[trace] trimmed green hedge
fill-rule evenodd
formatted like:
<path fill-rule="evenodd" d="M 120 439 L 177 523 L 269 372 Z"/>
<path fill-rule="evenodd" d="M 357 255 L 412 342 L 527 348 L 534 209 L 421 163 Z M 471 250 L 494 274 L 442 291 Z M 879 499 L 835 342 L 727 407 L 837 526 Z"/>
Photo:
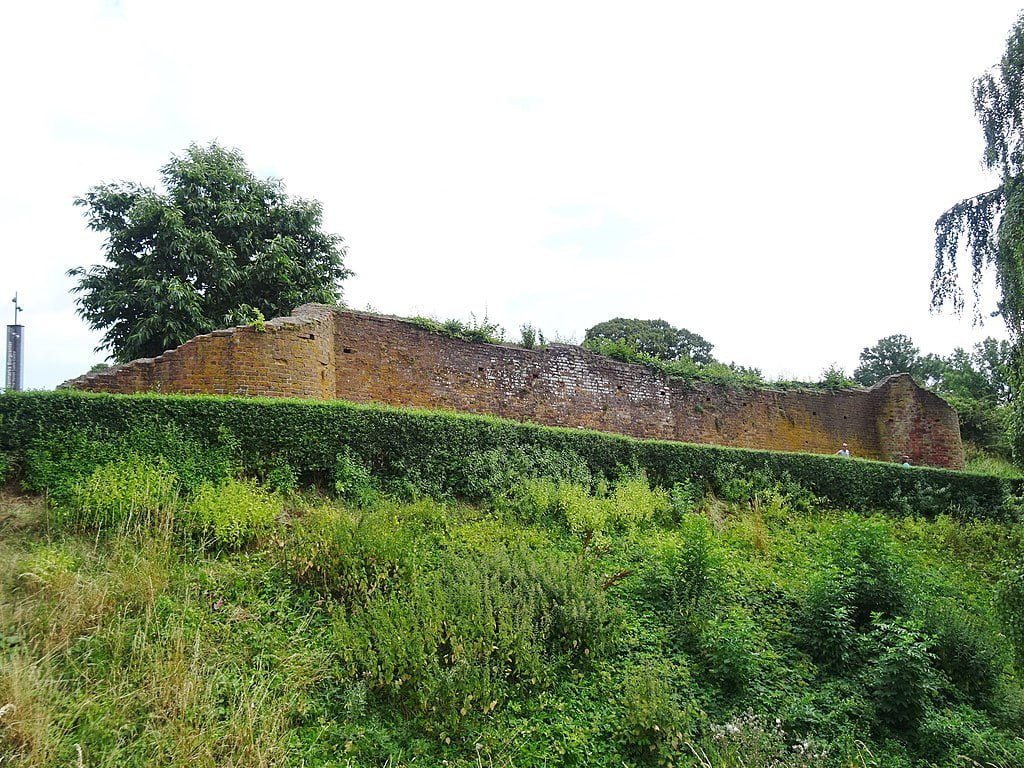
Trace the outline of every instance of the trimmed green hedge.
<path fill-rule="evenodd" d="M 403 495 L 449 496 L 474 501 L 504 492 L 508 483 L 532 475 L 578 480 L 583 476 L 613 478 L 630 468 L 644 469 L 652 483 L 671 489 L 674 484 L 702 481 L 717 492 L 736 478 L 792 479 L 839 507 L 923 514 L 950 513 L 997 518 L 1017 514 L 1014 499 L 1021 483 L 992 476 L 821 455 L 762 451 L 631 438 L 592 431 L 542 427 L 488 417 L 331 402 L 255 399 L 212 396 L 114 395 L 63 392 L 48 393 L 6 393 L 0 396 L 0 450 L 21 464 L 31 450 L 58 435 L 76 433 L 122 435 L 142 423 L 168 425 L 198 442 L 214 446 L 232 445 L 241 468 L 258 475 L 286 465 L 306 481 L 331 486 L 342 454 L 362 462 L 386 490 Z"/>

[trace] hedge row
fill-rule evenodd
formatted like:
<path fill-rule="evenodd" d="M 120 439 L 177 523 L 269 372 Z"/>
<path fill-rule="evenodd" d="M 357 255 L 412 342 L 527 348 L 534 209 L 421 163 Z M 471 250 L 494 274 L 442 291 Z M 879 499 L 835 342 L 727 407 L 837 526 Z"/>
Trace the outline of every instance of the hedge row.
<path fill-rule="evenodd" d="M 578 479 L 579 474 L 612 478 L 633 467 L 644 469 L 652 483 L 669 489 L 676 483 L 703 482 L 715 490 L 738 477 L 791 478 L 833 504 L 844 508 L 934 514 L 945 512 L 986 517 L 1016 515 L 1019 482 L 991 476 L 820 455 L 751 450 L 631 438 L 592 431 L 542 427 L 489 417 L 329 402 L 255 399 L 212 396 L 120 395 L 53 392 L 0 394 L 0 451 L 19 465 L 31 449 L 57 436 L 78 432 L 123 434 L 142 424 L 172 425 L 193 440 L 213 446 L 230 442 L 242 469 L 258 474 L 274 466 L 287 466 L 308 482 L 331 483 L 341 456 L 358 460 L 390 491 L 477 500 L 502 491 L 501 484 L 532 474 Z"/>

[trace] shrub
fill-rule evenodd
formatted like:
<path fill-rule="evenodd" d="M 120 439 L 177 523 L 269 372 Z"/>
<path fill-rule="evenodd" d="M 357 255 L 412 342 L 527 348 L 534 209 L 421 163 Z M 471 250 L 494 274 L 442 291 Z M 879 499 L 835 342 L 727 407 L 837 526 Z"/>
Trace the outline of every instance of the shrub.
<path fill-rule="evenodd" d="M 744 471 L 739 465 L 730 462 L 716 465 L 713 470 L 712 484 L 719 497 L 726 501 L 736 503 L 748 503 L 753 500 L 755 493 L 768 484 L 768 477 L 761 471 L 751 472 Z"/>
<path fill-rule="evenodd" d="M 240 469 L 237 458 L 240 448 L 239 442 L 224 425 L 214 427 L 208 439 L 191 434 L 187 427 L 172 421 L 166 421 L 158 415 L 145 417 L 132 424 L 125 434 L 116 435 L 114 442 L 119 450 L 129 450 L 141 456 L 156 458 L 166 463 L 168 467 L 176 476 L 184 492 L 190 493 L 207 483 L 216 483 L 236 475 Z"/>
<path fill-rule="evenodd" d="M 420 571 L 399 590 L 378 595 L 349 612 L 338 612 L 333 636 L 347 674 L 365 681 L 382 703 L 399 706 L 407 715 L 419 716 L 427 730 L 453 732 L 472 714 L 492 712 L 516 685 L 531 687 L 545 684 L 562 664 L 588 657 L 606 644 L 614 620 L 595 576 L 574 560 L 566 562 L 528 549 L 496 547 L 485 552 L 444 558 L 429 571 Z"/>
<path fill-rule="evenodd" d="M 995 628 L 950 600 L 940 600 L 927 606 L 923 628 L 930 640 L 929 651 L 933 656 L 936 668 L 941 671 L 972 705 L 981 709 L 991 710 L 995 704 L 1001 679 L 1007 670 L 1009 649 Z"/>
<path fill-rule="evenodd" d="M 74 483 L 55 505 L 55 517 L 59 522 L 83 529 L 113 531 L 167 524 L 172 521 L 176 495 L 177 477 L 167 469 L 164 463 L 129 455 L 119 460 L 98 466 L 86 477 Z"/>
<path fill-rule="evenodd" d="M 625 751 L 634 759 L 646 763 L 669 765 L 681 749 L 684 736 L 686 714 L 677 701 L 671 683 L 675 671 L 666 664 L 650 662 L 642 666 L 633 667 L 628 670 L 618 695 L 617 705 L 620 713 L 616 723 L 616 734 Z"/>
<path fill-rule="evenodd" d="M 300 482 L 300 476 L 298 471 L 282 457 L 278 455 L 271 455 L 261 465 L 255 468 L 255 474 L 267 488 L 276 493 L 286 497 L 293 496 L 299 490 Z"/>
<path fill-rule="evenodd" d="M 692 515 L 681 520 L 678 535 L 658 542 L 655 549 L 649 556 L 649 562 L 643 577 L 645 591 L 654 603 L 668 610 L 676 626 L 686 638 L 692 639 L 698 635 L 717 608 L 723 584 L 721 556 L 715 544 L 710 523 L 703 517 Z"/>
<path fill-rule="evenodd" d="M 813 585 L 798 620 L 797 630 L 803 646 L 815 660 L 832 670 L 849 670 L 856 660 L 858 651 L 858 630 L 852 615 L 851 601 L 847 595 L 834 593 L 833 584 L 824 580 L 818 580 Z"/>
<path fill-rule="evenodd" d="M 698 643 L 702 667 L 711 681 L 728 697 L 734 697 L 742 693 L 755 677 L 760 666 L 766 662 L 765 649 L 758 644 L 760 634 L 752 617 L 745 611 L 737 607 L 710 621 L 703 628 Z"/>
<path fill-rule="evenodd" d="M 796 622 L 798 633 L 803 645 L 817 661 L 834 670 L 846 670 L 858 660 L 861 650 L 859 636 L 877 616 L 891 618 L 904 612 L 908 605 L 905 566 L 896 553 L 886 526 L 882 520 L 850 520 L 840 525 L 834 534 L 827 562 L 819 574 L 812 579 Z"/>
<path fill-rule="evenodd" d="M 696 511 L 698 506 L 704 497 L 704 490 L 699 483 L 691 480 L 674 483 L 669 493 L 669 500 L 672 514 L 676 522 L 680 520 L 685 516 Z"/>
<path fill-rule="evenodd" d="M 268 532 L 282 510 L 282 504 L 279 498 L 261 487 L 255 481 L 230 479 L 219 485 L 204 483 L 196 492 L 187 505 L 184 515 L 186 529 L 192 534 L 206 539 L 217 545 L 229 547 L 239 547 Z"/>
<path fill-rule="evenodd" d="M 500 325 L 491 322 L 486 314 L 479 321 L 472 312 L 468 321 L 453 318 L 440 322 L 432 318 L 417 316 L 405 319 L 411 324 L 429 331 L 453 338 L 476 343 L 487 343 L 498 344 L 504 342 L 504 330 Z"/>
<path fill-rule="evenodd" d="M 634 474 L 621 478 L 615 485 L 610 497 L 610 517 L 619 527 L 627 530 L 643 525 L 648 525 L 656 521 L 663 522 L 672 508 L 669 495 L 664 489 L 651 489 L 646 473 L 642 469 Z"/>
<path fill-rule="evenodd" d="M 25 450 L 25 471 L 23 483 L 27 490 L 45 494 L 57 505 L 68 505 L 71 501 L 71 493 L 75 484 L 90 476 L 98 467 L 117 460 L 119 451 L 111 440 L 102 440 L 95 430 L 70 431 L 59 430 L 43 438 L 34 438 Z"/>
<path fill-rule="evenodd" d="M 887 621 L 876 620 L 866 638 L 869 648 L 868 654 L 871 660 L 866 672 L 865 678 L 879 721 L 899 732 L 912 731 L 925 713 L 937 688 L 932 655 L 928 649 L 929 639 L 917 624 L 907 620 L 894 618 Z"/>
<path fill-rule="evenodd" d="M 532 550 L 525 546 L 515 546 L 508 549 L 507 580 L 518 589 L 538 590 L 543 597 L 543 619 L 539 625 L 546 649 L 549 653 L 576 659 L 584 658 L 603 651 L 611 640 L 619 615 L 608 603 L 607 594 L 590 562 L 566 557 L 543 551 Z M 498 562 L 506 562 L 502 556 Z"/>
<path fill-rule="evenodd" d="M 317 510 L 308 513 L 294 523 L 282 549 L 284 567 L 296 583 L 330 594 L 347 605 L 364 604 L 376 595 L 400 588 L 410 579 L 418 555 L 410 529 L 385 510 L 351 513 L 334 510 Z"/>
<path fill-rule="evenodd" d="M 88 423 L 77 429 L 61 425 L 41 437 L 34 437 L 26 442 L 24 484 L 28 490 L 46 494 L 58 504 L 68 504 L 72 488 L 100 466 L 133 456 L 163 467 L 176 477 L 179 489 L 188 495 L 205 482 L 217 482 L 230 476 L 237 468 L 233 457 L 238 449 L 237 443 L 223 427 L 217 427 L 207 440 L 189 435 L 184 428 L 173 422 L 159 423 L 154 413 L 145 413 L 121 431 L 112 430 L 105 422 Z"/>
<path fill-rule="evenodd" d="M 660 489 L 650 489 L 645 473 L 641 471 L 621 478 L 609 492 L 603 481 L 595 495 L 588 488 L 576 483 L 561 483 L 551 478 L 528 479 L 513 486 L 498 502 L 498 507 L 509 511 L 520 520 L 529 523 L 563 521 L 570 532 L 587 540 L 598 538 L 610 532 L 632 530 L 639 526 L 653 523 L 655 519 L 666 520 L 672 508 L 669 494 Z"/>
<path fill-rule="evenodd" d="M 499 499 L 497 504 L 498 508 L 510 512 L 514 518 L 524 523 L 531 524 L 551 519 L 556 507 L 559 491 L 559 484 L 552 478 L 531 478 L 520 482 L 510 487 L 505 496 Z"/>
<path fill-rule="evenodd" d="M 877 519 L 854 519 L 840 525 L 835 533 L 826 578 L 832 579 L 836 587 L 835 592 L 852 611 L 852 619 L 858 627 L 866 625 L 875 613 L 888 617 L 903 613 L 908 605 L 908 591 L 906 583 L 906 565 L 897 552 L 885 520 Z"/>
<path fill-rule="evenodd" d="M 1004 518 L 1018 513 L 1005 499 L 1021 485 L 1019 480 L 916 467 L 911 472 L 897 465 L 816 455 L 748 450 L 630 438 L 586 431 L 539 427 L 491 418 L 344 404 L 214 397 L 142 395 L 126 396 L 61 393 L 6 393 L 0 396 L 0 451 L 13 452 L 18 460 L 42 446 L 53 455 L 78 432 L 115 442 L 139 424 L 150 423 L 175 432 L 178 449 L 168 460 L 186 490 L 230 475 L 236 461 L 248 472 L 257 473 L 266 455 L 278 455 L 303 476 L 332 483 L 338 454 L 348 449 L 386 489 L 406 495 L 455 496 L 477 492 L 467 474 L 466 456 L 491 452 L 543 457 L 546 466 L 531 476 L 539 476 L 560 464 L 575 477 L 566 481 L 588 485 L 598 476 L 615 477 L 620 466 L 643 468 L 652 483 L 665 488 L 687 482 L 716 484 L 768 472 L 773 479 L 785 476 L 831 503 L 851 508 L 897 511 L 919 498 L 932 513 L 955 511 L 961 515 Z M 741 497 L 748 492 L 738 486 L 726 495 Z M 131 443 L 121 443 L 107 458 Z M 88 462 L 88 472 L 101 462 Z M 78 459 L 97 453 L 90 449 Z M 33 490 L 50 489 L 37 483 Z"/>
<path fill-rule="evenodd" d="M 583 459 L 572 451 L 557 451 L 542 446 L 518 445 L 513 444 L 486 450 L 472 450 L 464 454 L 459 462 L 453 461 L 446 471 L 452 495 L 470 502 L 490 502 L 503 496 L 516 484 L 538 478 L 546 478 L 560 482 L 590 487 L 591 475 Z"/>
<path fill-rule="evenodd" d="M 1008 565 L 997 585 L 997 604 L 1007 635 L 1012 641 L 1015 651 L 1018 670 L 1024 671 L 1024 556 L 1020 556 Z"/>
<path fill-rule="evenodd" d="M 573 484 L 562 484 L 558 486 L 555 502 L 556 512 L 565 522 L 570 532 L 586 539 L 598 536 L 607 528 L 610 517 L 610 506 L 605 499 L 592 496 L 586 488 Z"/>
<path fill-rule="evenodd" d="M 334 465 L 333 488 L 338 497 L 358 507 L 364 507 L 371 506 L 379 500 L 379 493 L 374 479 L 366 467 L 347 449 L 337 454 Z"/>

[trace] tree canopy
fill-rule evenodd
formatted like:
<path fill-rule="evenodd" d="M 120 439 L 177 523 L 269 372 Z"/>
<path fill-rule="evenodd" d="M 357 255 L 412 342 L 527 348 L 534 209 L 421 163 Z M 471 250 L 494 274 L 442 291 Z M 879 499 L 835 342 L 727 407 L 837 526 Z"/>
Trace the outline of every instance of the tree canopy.
<path fill-rule="evenodd" d="M 710 364 L 714 362 L 712 354 L 713 345 L 701 336 L 686 329 L 674 327 L 664 320 L 647 320 L 616 318 L 596 324 L 585 332 L 584 347 L 604 340 L 625 343 L 637 352 L 665 361 L 674 361 L 686 358 L 700 365 Z"/>
<path fill-rule="evenodd" d="M 336 303 L 341 297 L 341 282 L 352 273 L 344 266 L 343 238 L 322 231 L 322 208 L 318 201 L 288 197 L 281 179 L 259 179 L 250 171 L 239 151 L 214 144 L 191 146 L 160 169 L 164 192 L 126 181 L 97 185 L 74 202 L 84 208 L 89 228 L 106 234 L 103 264 L 68 271 L 76 279 L 77 311 L 93 329 L 104 331 L 102 345 L 119 362 L 156 355 L 199 334 L 230 324 L 281 315 L 306 302 Z"/>
<path fill-rule="evenodd" d="M 957 313 L 964 308 L 964 292 L 960 285 L 958 256 L 963 249 L 970 257 L 975 310 L 978 315 L 980 281 L 986 270 L 993 268 L 1001 296 L 998 307 L 1013 340 L 1021 340 L 1024 329 L 1024 24 L 1024 23 L 1023 14 L 1011 29 L 1005 52 L 999 64 L 975 80 L 973 91 L 975 112 L 981 125 L 985 141 L 984 164 L 999 175 L 999 184 L 993 189 L 961 201 L 940 216 L 936 223 L 935 264 L 931 285 L 933 307 L 937 309 L 949 303 Z"/>
<path fill-rule="evenodd" d="M 910 337 L 902 334 L 895 334 L 881 339 L 873 346 L 864 348 L 860 354 L 858 367 L 854 370 L 853 377 L 856 382 L 864 386 L 871 386 L 887 376 L 899 373 L 910 373 L 922 386 L 934 383 L 940 374 L 943 363 L 940 358 L 933 355 L 922 356 Z"/>
<path fill-rule="evenodd" d="M 943 367 L 934 388 L 958 411 L 962 438 L 993 453 L 1006 454 L 1009 447 L 1007 431 L 1007 406 L 1009 402 L 1012 349 L 1010 342 L 987 337 L 970 351 L 957 347 L 948 357 L 942 358 Z"/>

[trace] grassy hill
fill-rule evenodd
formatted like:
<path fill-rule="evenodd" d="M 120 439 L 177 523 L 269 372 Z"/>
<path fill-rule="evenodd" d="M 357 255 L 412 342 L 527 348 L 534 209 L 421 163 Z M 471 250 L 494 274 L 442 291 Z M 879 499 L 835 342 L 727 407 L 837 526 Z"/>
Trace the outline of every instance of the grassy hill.
<path fill-rule="evenodd" d="M 34 398 L 0 401 L 0 461 L 8 480 L 0 502 L 0 757 L 13 766 L 405 766 L 681 765 L 686 766 L 1022 766 L 1024 758 L 1024 533 L 1014 487 L 984 478 L 806 456 L 818 479 L 796 476 L 802 458 L 724 451 L 683 462 L 671 446 L 451 417 L 375 410 L 344 411 L 346 440 L 325 445 L 323 431 L 298 433 L 291 418 L 312 426 L 335 416 L 295 404 L 257 405 L 179 398 Z M 141 418 L 138 409 L 159 410 L 161 419 Z"/>

